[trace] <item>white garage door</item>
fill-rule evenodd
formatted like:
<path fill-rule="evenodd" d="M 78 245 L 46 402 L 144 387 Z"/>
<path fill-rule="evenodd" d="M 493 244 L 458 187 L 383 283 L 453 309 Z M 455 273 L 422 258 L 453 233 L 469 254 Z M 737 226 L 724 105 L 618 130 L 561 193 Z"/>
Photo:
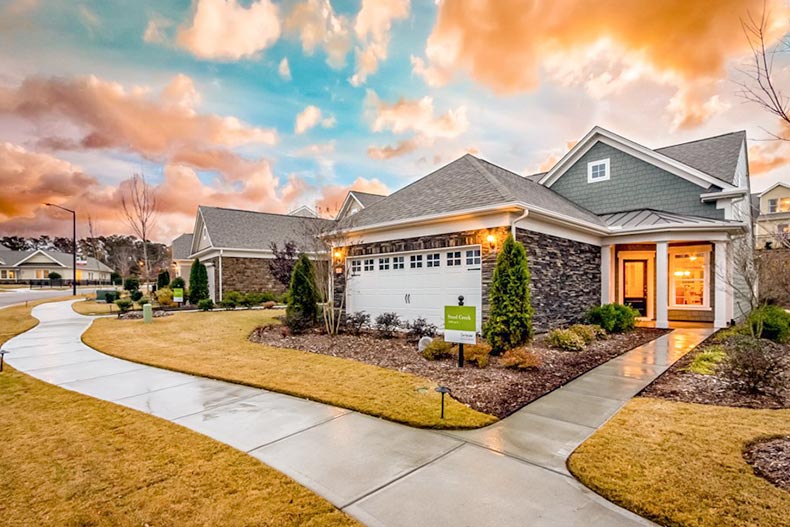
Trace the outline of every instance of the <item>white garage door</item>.
<path fill-rule="evenodd" d="M 481 327 L 481 253 L 480 245 L 456 248 L 404 253 L 370 255 L 362 257 L 349 258 L 347 264 L 350 269 L 347 291 L 347 309 L 350 313 L 363 311 L 371 315 L 372 319 L 383 312 L 397 312 L 403 320 L 411 321 L 420 316 L 439 327 L 443 328 L 443 311 L 445 305 L 457 305 L 458 296 L 463 294 L 465 305 L 477 307 L 477 318 L 478 332 Z"/>

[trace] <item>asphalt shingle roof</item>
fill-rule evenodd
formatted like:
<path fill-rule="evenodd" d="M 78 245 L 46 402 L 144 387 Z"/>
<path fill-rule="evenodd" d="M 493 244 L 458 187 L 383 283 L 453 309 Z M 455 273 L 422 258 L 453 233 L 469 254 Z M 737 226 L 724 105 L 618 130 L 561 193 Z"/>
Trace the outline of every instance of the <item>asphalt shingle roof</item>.
<path fill-rule="evenodd" d="M 177 260 L 183 260 L 188 259 L 191 254 L 191 249 L 193 238 L 193 233 L 183 233 L 171 242 L 172 259 Z"/>
<path fill-rule="evenodd" d="M 660 153 L 706 173 L 729 184 L 735 184 L 734 178 L 742 144 L 746 138 L 746 131 L 739 131 L 722 135 L 655 149 L 654 151 Z"/>
<path fill-rule="evenodd" d="M 357 200 L 361 203 L 363 207 L 367 207 L 387 197 L 387 196 L 364 192 L 356 191 L 350 191 L 350 193 L 354 195 Z"/>
<path fill-rule="evenodd" d="M 488 162 L 467 154 L 460 158 L 367 207 L 356 214 L 340 221 L 337 227 L 342 228 L 362 227 L 376 224 L 497 205 L 516 201 L 603 226 L 601 220 L 595 215 L 547 188 L 535 182 Z"/>
<path fill-rule="evenodd" d="M 0 265 L 8 267 L 14 267 L 20 262 L 35 252 L 35 250 L 20 251 L 4 250 L 0 249 Z M 91 257 L 78 258 L 78 269 L 103 271 L 112 272 L 112 269 L 103 263 Z M 41 251 L 46 254 L 64 266 L 71 268 L 73 257 L 71 253 L 64 253 L 59 251 L 48 250 Z"/>
<path fill-rule="evenodd" d="M 310 251 L 316 247 L 315 236 L 330 229 L 334 223 L 332 220 L 223 208 L 200 206 L 199 209 L 213 246 L 219 248 L 249 249 L 256 250 L 269 250 L 272 242 L 282 248 L 287 241 L 294 241 L 300 249 Z"/>

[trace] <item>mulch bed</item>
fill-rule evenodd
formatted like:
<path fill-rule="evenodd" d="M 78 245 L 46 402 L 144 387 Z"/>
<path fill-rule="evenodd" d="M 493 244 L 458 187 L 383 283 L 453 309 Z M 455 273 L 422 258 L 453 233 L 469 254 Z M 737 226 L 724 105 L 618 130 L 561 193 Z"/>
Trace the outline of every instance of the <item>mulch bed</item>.
<path fill-rule="evenodd" d="M 144 315 L 143 311 L 131 311 L 124 313 L 119 314 L 118 318 L 125 320 L 132 320 L 143 319 Z M 167 316 L 172 316 L 174 313 L 160 310 L 152 310 L 152 318 L 159 318 Z"/>
<path fill-rule="evenodd" d="M 543 359 L 541 368 L 525 371 L 517 371 L 501 367 L 498 357 L 492 357 L 488 367 L 479 369 L 470 364 L 459 370 L 455 359 L 428 361 L 417 351 L 417 344 L 401 338 L 384 339 L 368 334 L 357 336 L 344 334 L 333 337 L 318 333 L 284 336 L 279 326 L 265 326 L 256 329 L 250 337 L 251 341 L 275 347 L 294 349 L 351 359 L 378 366 L 426 377 L 441 385 L 449 387 L 454 398 L 479 411 L 502 418 L 595 367 L 629 350 L 665 334 L 666 330 L 638 328 L 629 333 L 613 335 L 608 339 L 594 342 L 581 352 L 566 352 L 550 348 L 541 336 L 535 339 L 530 348 Z"/>
<path fill-rule="evenodd" d="M 790 436 L 762 440 L 748 445 L 744 452 L 744 457 L 748 464 L 752 466 L 756 475 L 764 478 L 776 486 L 790 492 Z"/>
<path fill-rule="evenodd" d="M 760 394 L 746 393 L 734 389 L 724 377 L 715 374 L 705 375 L 684 371 L 691 363 L 696 355 L 706 349 L 711 343 L 712 337 L 702 343 L 694 350 L 683 357 L 650 385 L 644 389 L 640 395 L 677 401 L 691 403 L 759 409 L 779 409 L 790 408 L 790 387 L 777 394 Z M 788 354 L 790 354 L 790 346 L 786 346 Z"/>

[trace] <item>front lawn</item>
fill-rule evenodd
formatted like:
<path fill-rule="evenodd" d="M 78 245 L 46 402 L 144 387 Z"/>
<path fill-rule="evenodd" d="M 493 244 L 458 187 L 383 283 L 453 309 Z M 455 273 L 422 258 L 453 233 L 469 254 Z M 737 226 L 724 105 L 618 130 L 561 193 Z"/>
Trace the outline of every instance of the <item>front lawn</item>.
<path fill-rule="evenodd" d="M 250 341 L 249 336 L 257 326 L 272 323 L 277 311 L 244 310 L 236 311 L 180 313 L 158 319 L 147 325 L 138 320 L 98 319 L 83 336 L 84 343 L 104 353 L 155 366 L 258 387 L 326 403 L 418 427 L 441 428 L 474 428 L 493 423 L 496 418 L 468 407 L 451 398 L 447 400 L 445 420 L 440 419 L 440 394 L 434 391 L 438 384 L 427 378 L 399 371 L 391 370 L 343 358 L 261 345 Z"/>
<path fill-rule="evenodd" d="M 113 303 L 98 302 L 93 299 L 86 299 L 83 301 L 76 302 L 72 304 L 72 309 L 79 314 L 91 316 L 94 315 L 104 315 L 116 313 L 116 315 L 119 311 L 118 307 Z"/>

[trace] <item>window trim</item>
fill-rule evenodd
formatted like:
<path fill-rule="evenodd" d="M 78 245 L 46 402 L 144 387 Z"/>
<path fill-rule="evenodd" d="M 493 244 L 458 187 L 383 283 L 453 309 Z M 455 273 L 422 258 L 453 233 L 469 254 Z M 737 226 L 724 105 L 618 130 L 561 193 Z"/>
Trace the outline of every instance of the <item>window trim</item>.
<path fill-rule="evenodd" d="M 362 263 L 363 259 L 351 259 L 350 268 L 351 266 L 351 272 L 352 274 L 361 273 L 362 271 Z"/>
<path fill-rule="evenodd" d="M 675 246 L 668 248 L 668 309 L 676 310 L 703 311 L 711 310 L 710 263 L 711 246 Z M 703 270 L 703 305 L 699 306 L 695 305 L 679 305 L 675 303 L 675 287 L 674 264 L 674 256 L 679 253 L 690 253 L 692 252 L 703 253 L 705 260 Z"/>
<path fill-rule="evenodd" d="M 390 257 L 388 256 L 386 257 L 378 257 L 378 270 L 381 271 L 386 271 L 390 270 Z"/>
<path fill-rule="evenodd" d="M 466 249 L 464 256 L 465 265 L 470 266 L 481 265 L 482 261 L 482 247 L 476 247 L 474 248 Z M 471 258 L 471 263 L 469 262 Z"/>
<path fill-rule="evenodd" d="M 405 257 L 402 255 L 398 256 L 393 256 L 391 260 L 392 260 L 392 270 L 404 270 L 405 268 Z"/>
<path fill-rule="evenodd" d="M 595 183 L 610 180 L 610 158 L 606 158 L 593 161 L 587 162 L 587 183 Z M 593 167 L 597 166 L 603 164 L 604 166 L 604 176 L 595 178 L 593 176 Z"/>
<path fill-rule="evenodd" d="M 432 253 L 426 253 L 426 268 L 437 268 L 441 267 L 441 252 L 436 252 Z M 432 258 L 435 256 L 437 258 Z"/>
<path fill-rule="evenodd" d="M 768 199 L 768 213 L 777 213 L 779 209 L 779 199 L 777 198 L 770 198 L 772 199 Z"/>
<path fill-rule="evenodd" d="M 461 267 L 462 265 L 463 259 L 462 255 L 464 251 L 456 250 L 450 250 L 445 253 L 447 258 L 445 258 L 447 267 Z"/>
<path fill-rule="evenodd" d="M 376 265 L 375 258 L 363 258 L 363 270 L 366 272 L 370 272 L 375 271 Z"/>
<path fill-rule="evenodd" d="M 419 269 L 423 268 L 423 254 L 412 254 L 409 261 L 410 265 L 409 266 L 410 269 Z"/>

